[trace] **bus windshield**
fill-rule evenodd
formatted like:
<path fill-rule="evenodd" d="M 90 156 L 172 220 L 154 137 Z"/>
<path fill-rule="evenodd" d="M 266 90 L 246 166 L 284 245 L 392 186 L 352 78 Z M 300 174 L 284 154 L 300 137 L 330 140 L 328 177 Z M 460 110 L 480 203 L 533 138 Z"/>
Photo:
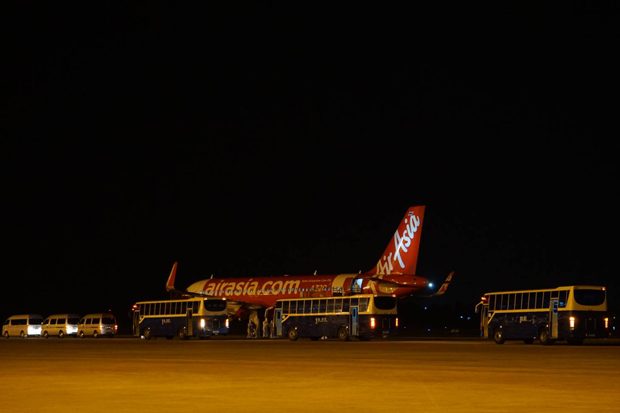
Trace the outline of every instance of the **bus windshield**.
<path fill-rule="evenodd" d="M 605 290 L 594 290 L 578 289 L 574 289 L 574 298 L 577 303 L 581 305 L 595 306 L 603 304 L 605 300 Z"/>
<path fill-rule="evenodd" d="M 219 311 L 223 311 L 225 310 L 227 305 L 226 301 L 220 300 L 206 300 L 205 299 L 204 304 L 206 311 L 212 311 L 216 312 Z"/>
<path fill-rule="evenodd" d="M 396 299 L 395 297 L 387 296 L 376 296 L 378 297 L 374 297 L 375 307 L 382 310 L 388 310 L 392 309 L 396 307 Z"/>

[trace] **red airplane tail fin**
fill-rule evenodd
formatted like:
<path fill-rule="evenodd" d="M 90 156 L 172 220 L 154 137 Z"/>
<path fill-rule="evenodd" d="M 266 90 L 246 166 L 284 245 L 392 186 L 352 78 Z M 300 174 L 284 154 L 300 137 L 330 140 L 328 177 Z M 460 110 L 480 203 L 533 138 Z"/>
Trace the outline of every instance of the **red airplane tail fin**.
<path fill-rule="evenodd" d="M 174 287 L 176 274 L 177 266 L 178 262 L 175 262 L 172 267 L 169 277 L 166 284 L 166 290 L 169 292 L 176 292 L 175 285 Z"/>
<path fill-rule="evenodd" d="M 415 274 L 419 250 L 422 224 L 425 210 L 425 206 L 414 206 L 409 208 L 390 242 L 375 267 L 366 274 L 391 274 L 395 273 L 406 274 Z"/>

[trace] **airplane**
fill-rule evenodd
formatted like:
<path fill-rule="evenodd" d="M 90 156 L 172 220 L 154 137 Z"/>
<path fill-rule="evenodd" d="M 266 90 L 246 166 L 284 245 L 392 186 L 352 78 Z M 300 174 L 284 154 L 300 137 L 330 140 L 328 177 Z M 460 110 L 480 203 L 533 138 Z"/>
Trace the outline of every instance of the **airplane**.
<path fill-rule="evenodd" d="M 439 290 L 431 295 L 423 293 L 431 286 L 426 278 L 415 274 L 419 250 L 422 224 L 424 216 L 425 206 L 412 206 L 407 211 L 388 245 L 374 268 L 366 272 L 324 275 L 317 274 L 290 276 L 268 276 L 233 278 L 211 278 L 194 282 L 184 291 L 178 290 L 174 287 L 178 262 L 174 263 L 166 285 L 166 290 L 174 296 L 196 296 L 219 297 L 226 299 L 228 315 L 237 318 L 243 318 L 253 311 L 272 308 L 279 299 L 294 298 L 344 296 L 355 294 L 391 295 L 400 299 L 411 296 L 426 297 L 435 297 L 445 293 L 454 273 L 450 273 Z"/>

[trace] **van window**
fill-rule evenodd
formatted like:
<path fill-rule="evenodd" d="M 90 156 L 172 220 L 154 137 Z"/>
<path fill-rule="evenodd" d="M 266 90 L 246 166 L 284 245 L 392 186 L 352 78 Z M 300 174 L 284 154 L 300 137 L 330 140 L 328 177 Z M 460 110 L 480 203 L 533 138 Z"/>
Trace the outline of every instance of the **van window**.
<path fill-rule="evenodd" d="M 81 319 L 79 322 L 79 324 L 83 324 L 87 321 L 85 319 Z"/>
<path fill-rule="evenodd" d="M 87 318 L 85 324 L 92 324 L 92 319 L 89 318 L 88 320 Z"/>
<path fill-rule="evenodd" d="M 65 324 L 66 320 L 65 318 L 61 318 L 60 320 L 59 318 L 57 323 L 60 324 Z"/>
<path fill-rule="evenodd" d="M 100 318 L 93 318 L 92 321 L 93 324 L 99 324 L 100 322 Z"/>
<path fill-rule="evenodd" d="M 56 325 L 57 323 L 57 319 L 51 319 L 50 322 L 51 325 Z"/>
<path fill-rule="evenodd" d="M 102 318 L 102 324 L 115 324 L 115 319 L 112 317 L 106 317 Z"/>
<path fill-rule="evenodd" d="M 80 319 L 76 318 L 71 317 L 70 319 L 69 317 L 67 323 L 70 324 L 78 324 L 79 320 Z"/>
<path fill-rule="evenodd" d="M 43 318 L 41 317 L 30 317 L 30 324 L 42 324 L 43 320 Z"/>
<path fill-rule="evenodd" d="M 9 325 L 10 321 L 10 320 L 7 319 L 4 323 L 4 325 Z"/>
<path fill-rule="evenodd" d="M 43 325 L 49 325 L 50 320 L 48 319 L 46 319 L 43 323 Z"/>

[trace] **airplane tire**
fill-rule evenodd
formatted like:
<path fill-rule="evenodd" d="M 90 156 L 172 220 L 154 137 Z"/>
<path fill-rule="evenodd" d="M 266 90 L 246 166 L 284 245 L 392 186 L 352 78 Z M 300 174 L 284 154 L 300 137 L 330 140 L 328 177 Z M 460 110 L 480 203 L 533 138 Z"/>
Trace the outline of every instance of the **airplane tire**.
<path fill-rule="evenodd" d="M 496 344 L 504 344 L 505 340 L 503 337 L 503 333 L 501 328 L 500 330 L 499 328 L 494 331 L 493 338 Z"/>
<path fill-rule="evenodd" d="M 342 341 L 348 341 L 349 339 L 349 333 L 347 328 L 345 327 L 341 327 L 338 331 L 338 338 Z"/>
<path fill-rule="evenodd" d="M 289 340 L 294 341 L 295 341 L 299 338 L 298 336 L 298 332 L 296 328 L 293 328 L 289 330 L 287 335 L 288 335 Z"/>

